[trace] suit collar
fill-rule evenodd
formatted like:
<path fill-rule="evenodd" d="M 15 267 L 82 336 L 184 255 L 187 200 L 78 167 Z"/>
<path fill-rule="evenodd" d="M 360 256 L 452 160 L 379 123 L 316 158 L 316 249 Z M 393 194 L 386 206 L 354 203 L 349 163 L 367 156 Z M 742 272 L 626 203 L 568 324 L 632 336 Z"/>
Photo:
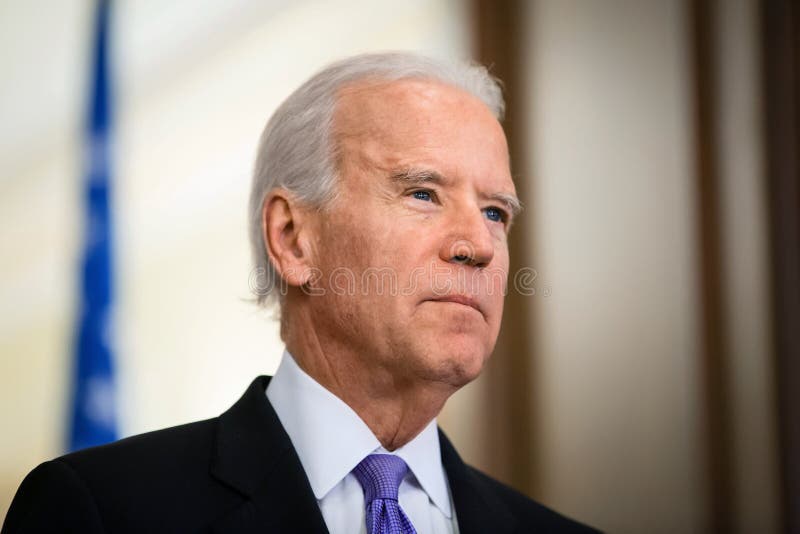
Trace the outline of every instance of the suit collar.
<path fill-rule="evenodd" d="M 501 534 L 516 532 L 517 527 L 517 521 L 505 505 L 486 484 L 476 471 L 464 463 L 447 437 L 440 429 L 439 436 L 443 465 L 447 474 L 455 508 L 459 531 L 462 534 L 479 534 L 489 532 Z"/>
<path fill-rule="evenodd" d="M 269 532 L 328 532 L 310 485 L 289 437 L 286 433 L 265 394 L 270 377 L 260 376 L 254 380 L 239 401 L 219 418 L 211 474 L 221 482 L 241 494 L 245 498 L 243 503 L 218 521 L 213 528 L 214 532 L 260 533 Z M 494 494 L 477 472 L 464 463 L 445 434 L 439 430 L 442 463 L 447 474 L 461 534 L 512 533 L 516 530 L 516 521 L 505 505 Z"/>
<path fill-rule="evenodd" d="M 259 376 L 250 386 L 237 403 L 219 418 L 216 440 L 216 448 L 211 467 L 211 474 L 221 482 L 243 495 L 246 499 L 241 505 L 219 520 L 214 526 L 216 532 L 265 532 L 278 531 L 327 532 L 324 521 L 300 462 L 290 440 L 264 393 L 270 377 Z"/>

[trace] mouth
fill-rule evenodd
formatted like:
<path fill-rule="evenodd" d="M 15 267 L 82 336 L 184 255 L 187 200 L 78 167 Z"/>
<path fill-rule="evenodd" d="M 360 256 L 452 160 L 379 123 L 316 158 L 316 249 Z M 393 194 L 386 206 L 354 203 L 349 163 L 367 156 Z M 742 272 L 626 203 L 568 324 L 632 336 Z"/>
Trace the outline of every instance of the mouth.
<path fill-rule="evenodd" d="M 466 295 L 452 294 L 454 295 L 444 295 L 432 298 L 426 300 L 431 302 L 452 303 L 466 306 L 472 308 L 480 313 L 485 317 L 485 315 L 480 305 L 477 300 Z"/>

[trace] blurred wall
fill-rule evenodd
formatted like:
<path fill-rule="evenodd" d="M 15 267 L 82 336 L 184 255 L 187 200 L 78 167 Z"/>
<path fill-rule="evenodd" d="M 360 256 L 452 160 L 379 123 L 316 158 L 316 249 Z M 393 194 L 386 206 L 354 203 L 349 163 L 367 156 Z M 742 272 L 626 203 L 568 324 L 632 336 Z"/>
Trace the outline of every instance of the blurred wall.
<path fill-rule="evenodd" d="M 776 371 L 773 364 L 774 345 L 771 337 L 770 264 L 767 214 L 763 103 L 759 80 L 761 73 L 759 35 L 759 3 L 752 0 L 717 2 L 716 16 L 711 28 L 711 52 L 715 60 L 715 134 L 718 140 L 721 246 L 724 322 L 729 361 L 726 379 L 729 384 L 728 404 L 731 414 L 731 503 L 732 521 L 737 532 L 779 532 L 782 527 L 779 481 L 778 440 L 776 405 Z"/>
<path fill-rule="evenodd" d="M 536 268 L 552 294 L 537 300 L 536 376 L 531 377 L 541 422 L 535 436 L 540 452 L 539 492 L 612 532 L 699 532 L 704 505 L 702 459 L 697 438 L 702 413 L 697 376 L 697 292 L 692 175 L 691 100 L 687 25 L 683 2 L 607 0 L 598 2 L 552 0 L 537 2 L 528 12 L 531 31 L 528 43 L 532 167 L 533 171 L 533 230 Z"/>
<path fill-rule="evenodd" d="M 527 8 L 527 93 L 532 99 L 529 122 L 533 217 L 530 236 L 536 266 L 551 295 L 536 300 L 533 326 L 537 334 L 533 377 L 536 451 L 533 493 L 611 532 L 777 532 L 781 529 L 773 360 L 770 332 L 767 231 L 766 227 L 758 4 L 748 0 L 710 2 L 606 0 L 602 2 L 539 0 Z"/>
<path fill-rule="evenodd" d="M 474 385 L 458 393 L 445 412 L 447 428 L 473 461 L 556 509 L 612 533 L 781 532 L 781 517 L 773 352 L 770 333 L 769 262 L 764 175 L 759 18 L 757 1 L 651 0 L 554 0 L 477 2 L 483 59 L 499 67 L 517 101 L 509 110 L 516 182 L 524 184 L 526 211 L 515 230 L 528 266 L 536 269 L 535 296 L 508 295 L 515 326 L 503 336 L 485 374 Z M 521 417 L 508 421 L 509 410 Z"/>

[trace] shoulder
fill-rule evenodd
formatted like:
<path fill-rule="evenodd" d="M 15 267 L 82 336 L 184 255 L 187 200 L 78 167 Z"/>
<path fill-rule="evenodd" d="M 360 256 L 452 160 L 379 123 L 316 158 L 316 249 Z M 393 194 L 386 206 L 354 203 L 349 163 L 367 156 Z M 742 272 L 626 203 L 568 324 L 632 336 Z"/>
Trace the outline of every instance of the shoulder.
<path fill-rule="evenodd" d="M 14 534 L 20 532 L 80 532 L 91 533 L 104 531 L 100 515 L 91 493 L 81 478 L 67 465 L 57 460 L 53 460 L 41 464 L 28 474 L 21 484 L 9 509 L 2 528 L 2 534 Z"/>
<path fill-rule="evenodd" d="M 269 377 L 258 377 L 250 385 L 243 396 L 227 411 L 215 418 L 138 435 L 106 445 L 77 451 L 40 465 L 25 478 L 13 500 L 0 534 L 23 532 L 74 532 L 84 534 L 100 532 L 197 532 L 207 530 L 214 521 L 241 505 L 243 501 L 269 474 L 264 457 L 271 453 L 274 457 L 291 445 L 264 393 Z"/>
<path fill-rule="evenodd" d="M 502 483 L 467 464 L 466 468 L 476 484 L 483 487 L 486 492 L 503 503 L 522 528 L 521 532 L 527 532 L 526 528 L 535 528 L 535 532 L 574 534 L 588 534 L 600 532 L 595 529 L 564 516 L 557 512 L 533 500 L 507 485 Z"/>
<path fill-rule="evenodd" d="M 442 460 L 449 482 L 455 505 L 459 525 L 463 521 L 471 526 L 473 531 L 498 531 L 519 533 L 526 532 L 538 532 L 544 534 L 585 534 L 594 533 L 598 531 L 560 514 L 537 502 L 469 465 L 462 460 L 450 441 L 440 428 L 439 435 Z"/>
<path fill-rule="evenodd" d="M 3 534 L 18 532 L 99 532 L 120 530 L 127 532 L 152 530 L 153 522 L 169 523 L 177 511 L 192 503 L 206 503 L 210 509 L 213 503 L 234 502 L 235 496 L 211 479 L 208 466 L 215 449 L 216 418 L 130 437 L 110 444 L 81 450 L 41 464 L 28 475 L 20 486 L 10 508 L 3 527 Z"/>
<path fill-rule="evenodd" d="M 192 464 L 208 462 L 213 452 L 217 418 L 215 418 L 136 435 L 105 445 L 84 449 L 58 458 L 54 461 L 66 464 L 86 478 L 103 480 L 123 478 L 145 478 L 149 475 L 159 473 L 170 473 Z"/>

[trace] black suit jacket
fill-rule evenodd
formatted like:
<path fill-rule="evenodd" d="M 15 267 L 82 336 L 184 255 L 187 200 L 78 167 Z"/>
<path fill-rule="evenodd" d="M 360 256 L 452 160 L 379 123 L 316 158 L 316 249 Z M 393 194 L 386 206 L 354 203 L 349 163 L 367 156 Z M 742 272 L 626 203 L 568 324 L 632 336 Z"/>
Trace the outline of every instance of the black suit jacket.
<path fill-rule="evenodd" d="M 307 478 L 291 442 L 264 393 L 270 377 L 258 377 L 239 401 L 219 417 L 128 438 L 108 445 L 79 451 L 39 465 L 26 477 L 13 500 L 0 534 L 66 532 L 85 534 L 104 533 L 181 533 L 185 532 L 244 533 L 323 533 L 328 532 Z M 452 493 L 461 534 L 542 532 L 582 533 L 593 531 L 563 517 L 464 464 L 449 441 L 440 431 L 442 457 Z"/>

